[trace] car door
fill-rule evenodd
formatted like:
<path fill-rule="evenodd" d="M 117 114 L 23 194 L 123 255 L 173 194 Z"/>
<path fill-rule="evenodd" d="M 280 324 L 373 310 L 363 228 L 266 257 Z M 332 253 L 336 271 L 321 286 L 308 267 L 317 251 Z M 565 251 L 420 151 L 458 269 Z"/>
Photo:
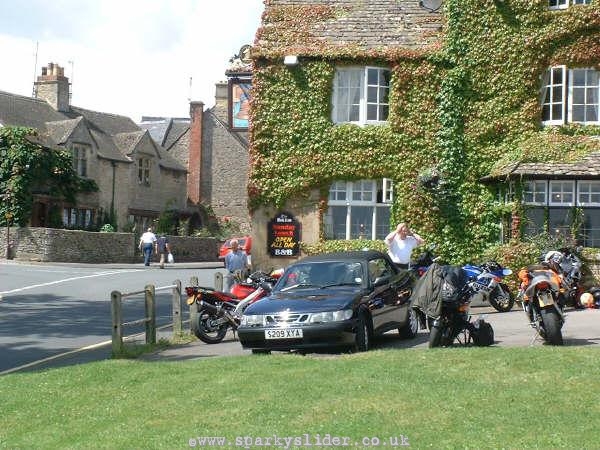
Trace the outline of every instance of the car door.
<path fill-rule="evenodd" d="M 391 329 L 396 328 L 401 316 L 397 299 L 397 294 L 394 285 L 397 273 L 386 258 L 378 257 L 368 261 L 369 282 L 373 290 L 369 302 L 369 307 L 372 316 L 374 331 L 381 332 Z"/>

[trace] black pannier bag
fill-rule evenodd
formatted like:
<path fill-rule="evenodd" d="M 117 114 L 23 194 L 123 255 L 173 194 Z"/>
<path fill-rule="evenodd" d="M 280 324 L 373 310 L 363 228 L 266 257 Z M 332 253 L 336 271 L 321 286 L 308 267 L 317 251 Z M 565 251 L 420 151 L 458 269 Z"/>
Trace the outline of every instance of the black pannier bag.
<path fill-rule="evenodd" d="M 447 265 L 441 267 L 442 271 L 442 280 L 441 293 L 442 301 L 445 302 L 450 303 L 459 301 L 465 289 L 468 282 L 468 276 L 464 270 L 460 267 Z"/>
<path fill-rule="evenodd" d="M 494 344 L 494 332 L 491 324 L 487 322 L 480 318 L 474 323 L 472 328 L 470 331 L 473 339 L 473 343 L 477 346 L 489 346 Z"/>

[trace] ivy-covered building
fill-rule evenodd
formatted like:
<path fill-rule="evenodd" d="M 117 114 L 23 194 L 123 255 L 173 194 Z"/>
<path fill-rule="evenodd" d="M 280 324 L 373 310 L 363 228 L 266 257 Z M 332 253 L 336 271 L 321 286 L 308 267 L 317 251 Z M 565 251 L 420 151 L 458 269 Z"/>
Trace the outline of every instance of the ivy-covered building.
<path fill-rule="evenodd" d="M 254 260 L 277 266 L 281 262 L 269 258 L 267 248 L 269 221 L 283 210 L 300 220 L 303 243 L 345 239 L 382 239 L 393 223 L 408 221 L 449 260 L 463 260 L 481 253 L 486 247 L 503 239 L 542 232 L 566 231 L 586 245 L 598 245 L 600 234 L 600 174 L 589 164 L 598 150 L 600 79 L 600 3 L 583 0 L 445 0 L 437 10 L 429 5 L 437 2 L 410 0 L 265 0 L 265 10 L 252 52 L 254 62 L 251 119 L 249 197 L 256 239 Z"/>

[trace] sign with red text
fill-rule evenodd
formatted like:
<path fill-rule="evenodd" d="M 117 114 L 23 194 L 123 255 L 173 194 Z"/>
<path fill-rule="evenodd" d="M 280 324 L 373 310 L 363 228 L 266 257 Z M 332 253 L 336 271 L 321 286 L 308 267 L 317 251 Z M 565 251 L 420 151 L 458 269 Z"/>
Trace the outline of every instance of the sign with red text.
<path fill-rule="evenodd" d="M 268 246 L 268 253 L 274 257 L 293 257 L 298 256 L 300 251 L 299 247 L 300 237 L 300 223 L 291 214 L 282 212 L 272 219 L 268 224 L 268 234 L 267 238 Z"/>

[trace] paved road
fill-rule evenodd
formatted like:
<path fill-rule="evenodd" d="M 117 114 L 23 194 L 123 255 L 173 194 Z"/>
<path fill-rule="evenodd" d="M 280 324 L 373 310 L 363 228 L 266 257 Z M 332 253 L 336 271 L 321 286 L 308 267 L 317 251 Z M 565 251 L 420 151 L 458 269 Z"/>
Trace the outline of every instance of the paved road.
<path fill-rule="evenodd" d="M 83 346 L 110 341 L 110 310 L 108 299 L 116 284 L 122 291 L 141 289 L 146 283 L 153 282 L 158 285 L 169 284 L 175 279 L 187 280 L 192 275 L 204 274 L 205 280 L 199 284 L 212 285 L 215 269 L 203 271 L 201 267 L 187 269 L 182 266 L 163 271 L 128 265 L 81 266 L 77 265 L 12 265 L 5 261 L 0 261 L 0 350 L 0 372 L 50 356 L 71 352 L 64 356 L 24 370 L 39 370 L 51 367 L 63 366 L 110 358 L 110 345 L 78 352 Z M 528 326 L 524 313 L 516 308 L 508 313 L 498 313 L 490 307 L 474 304 L 471 311 L 474 316 L 484 314 L 495 330 L 495 346 L 515 346 L 544 345 L 539 339 L 534 340 L 534 331 Z M 250 351 L 244 349 L 230 332 L 223 343 L 210 345 L 197 341 L 189 344 L 177 346 L 143 357 L 147 360 L 183 360 L 228 355 L 248 355 Z M 570 310 L 563 332 L 566 345 L 600 345 L 600 310 Z M 412 340 L 403 340 L 391 331 L 376 341 L 375 348 L 427 348 L 428 334 L 423 330 Z M 170 313 L 166 311 L 158 314 L 168 319 Z M 160 336 L 171 337 L 168 329 Z"/>
<path fill-rule="evenodd" d="M 539 346 L 544 345 L 543 341 L 535 336 L 534 330 L 529 326 L 524 312 L 516 307 L 508 313 L 498 313 L 492 307 L 480 305 L 472 307 L 471 312 L 473 316 L 484 315 L 486 321 L 491 322 L 495 336 L 495 346 L 502 347 L 516 347 Z M 144 360 L 178 361 L 216 356 L 239 355 L 247 355 L 252 353 L 248 350 L 244 350 L 231 332 L 222 343 L 209 345 L 198 341 L 188 344 L 172 347 L 160 352 L 143 356 Z M 562 330 L 565 345 L 600 345 L 600 310 L 592 309 L 584 310 L 568 310 L 566 322 Z M 374 345 L 375 349 L 396 348 L 427 348 L 429 333 L 425 330 L 421 330 L 415 339 L 408 340 L 400 339 L 396 332 L 389 332 L 377 339 Z"/>
<path fill-rule="evenodd" d="M 0 260 L 0 373 L 41 360 L 104 342 L 111 342 L 111 318 L 110 293 L 114 290 L 125 292 L 142 291 L 147 284 L 153 284 L 157 288 L 171 286 L 176 279 L 187 285 L 191 276 L 198 276 L 201 285 L 213 286 L 215 272 L 222 263 L 176 264 L 160 271 L 157 267 L 146 268 L 141 264 L 119 265 L 63 264 L 34 264 Z M 169 324 L 172 320 L 171 307 L 172 293 L 171 288 L 157 291 L 157 325 Z M 143 294 L 125 299 L 123 311 L 124 322 L 144 317 Z M 81 353 L 82 359 L 102 359 L 110 356 L 110 346 L 105 346 L 97 351 Z M 124 329 L 126 335 L 143 331 L 143 325 Z M 187 308 L 182 308 L 183 318 L 187 317 Z"/>

